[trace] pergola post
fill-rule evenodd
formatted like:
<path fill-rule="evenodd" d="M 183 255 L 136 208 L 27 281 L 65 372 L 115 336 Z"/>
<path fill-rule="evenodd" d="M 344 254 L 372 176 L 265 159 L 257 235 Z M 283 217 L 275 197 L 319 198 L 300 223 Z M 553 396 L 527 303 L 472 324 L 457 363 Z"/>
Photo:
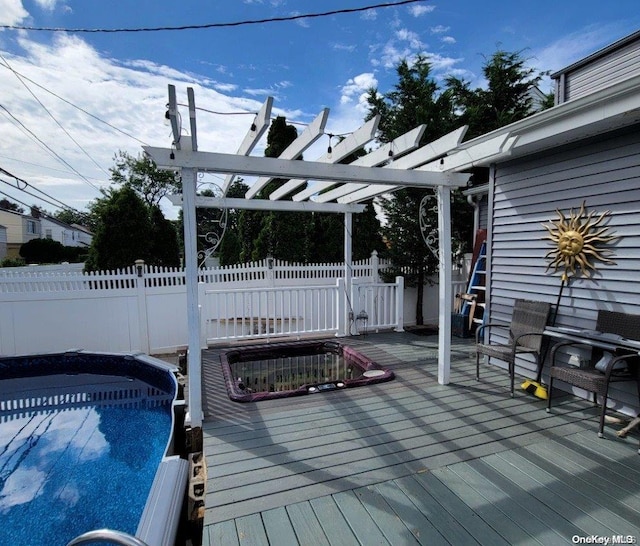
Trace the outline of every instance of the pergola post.
<path fill-rule="evenodd" d="M 197 230 L 195 201 L 196 197 L 197 172 L 194 168 L 182 168 L 182 187 L 185 260 L 186 293 L 187 301 L 188 353 L 188 382 L 189 394 L 188 419 L 192 428 L 201 427 L 203 422 L 201 375 L 201 341 L 200 337 L 201 329 L 198 292 Z"/>
<path fill-rule="evenodd" d="M 345 331 L 340 335 L 350 335 L 352 323 L 349 313 L 353 316 L 354 310 L 352 306 L 354 302 L 350 302 L 350 298 L 352 293 L 352 235 L 353 213 L 349 212 L 344 214 L 344 270 L 345 286 L 343 297 L 345 301 L 346 325 Z"/>
<path fill-rule="evenodd" d="M 450 380 L 451 319 L 452 303 L 451 270 L 452 266 L 451 251 L 451 225 L 450 202 L 450 188 L 441 185 L 437 187 L 438 215 L 439 247 L 439 329 L 438 352 L 438 384 L 447 385 Z"/>

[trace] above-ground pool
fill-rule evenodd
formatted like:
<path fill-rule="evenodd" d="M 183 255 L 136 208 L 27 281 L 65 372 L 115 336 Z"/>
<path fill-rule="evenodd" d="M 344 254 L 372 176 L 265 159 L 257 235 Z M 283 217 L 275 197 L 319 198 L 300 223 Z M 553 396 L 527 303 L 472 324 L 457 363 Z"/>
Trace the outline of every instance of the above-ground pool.
<path fill-rule="evenodd" d="M 173 423 L 173 409 L 177 388 L 173 367 L 147 356 L 113 355 L 73 352 L 61 354 L 0 358 L 0 521 L 0 544 L 63 546 L 81 533 L 102 528 L 108 528 L 136 535 L 157 472 L 171 442 Z"/>
<path fill-rule="evenodd" d="M 294 342 L 241 347 L 226 351 L 221 354 L 222 369 L 229 397 L 234 401 L 247 402 L 322 392 L 360 386 L 392 380 L 394 376 L 393 372 L 378 365 L 351 347 L 335 341 L 300 341 Z"/>

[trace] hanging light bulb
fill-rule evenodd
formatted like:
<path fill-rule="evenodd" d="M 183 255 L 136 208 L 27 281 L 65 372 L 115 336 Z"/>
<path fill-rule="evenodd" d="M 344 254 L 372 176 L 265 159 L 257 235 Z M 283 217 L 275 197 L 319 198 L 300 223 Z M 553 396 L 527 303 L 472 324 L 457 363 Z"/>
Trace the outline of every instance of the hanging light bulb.
<path fill-rule="evenodd" d="M 331 141 L 333 136 L 332 134 L 328 134 L 329 138 L 329 145 L 327 151 L 327 157 L 330 158 L 331 158 L 332 154 L 332 150 Z"/>
<path fill-rule="evenodd" d="M 256 122 L 257 116 L 257 114 L 253 121 L 251 125 L 250 130 L 251 132 L 255 132 L 257 130 L 257 126 L 255 120 Z"/>
<path fill-rule="evenodd" d="M 170 124 L 170 114 L 169 105 L 167 102 L 166 109 L 166 110 L 163 123 L 164 123 L 165 126 L 169 126 Z"/>

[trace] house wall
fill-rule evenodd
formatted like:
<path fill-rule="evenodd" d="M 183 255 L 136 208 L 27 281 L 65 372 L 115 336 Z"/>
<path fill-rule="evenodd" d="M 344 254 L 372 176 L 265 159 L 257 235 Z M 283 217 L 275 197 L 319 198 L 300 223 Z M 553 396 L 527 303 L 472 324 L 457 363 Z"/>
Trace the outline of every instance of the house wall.
<path fill-rule="evenodd" d="M 44 216 L 41 217 L 42 233 L 42 238 L 49 238 L 60 243 L 65 246 L 76 247 L 83 247 L 90 246 L 91 242 L 91 237 L 86 233 L 76 229 L 72 226 L 51 220 Z"/>
<path fill-rule="evenodd" d="M 0 210 L 0 223 L 6 227 L 7 233 L 7 256 L 12 257 L 18 257 L 20 246 L 24 243 L 32 239 L 40 237 L 40 230 L 41 228 L 39 219 L 17 213 L 12 211 Z M 34 229 L 32 233 L 29 229 L 30 223 Z"/>
<path fill-rule="evenodd" d="M 515 297 L 546 301 L 555 305 L 561 286 L 560 272 L 548 271 L 545 256 L 553 247 L 543 226 L 559 219 L 556 209 L 568 215 L 571 208 L 577 212 L 584 201 L 588 212 L 612 212 L 605 225 L 620 239 L 611 244 L 616 265 L 608 265 L 595 261 L 598 270 L 590 279 L 582 277 L 575 279 L 564 289 L 555 325 L 593 329 L 598 309 L 605 309 L 640 314 L 640 293 L 637 289 L 637 278 L 640 264 L 640 133 L 638 126 L 620 132 L 606 134 L 570 147 L 558 148 L 542 154 L 499 164 L 495 169 L 495 179 L 491 194 L 493 202 L 490 262 L 490 320 L 508 321 Z M 637 408 L 638 402 L 634 387 L 629 384 L 612 387 L 612 396 L 620 401 L 619 409 Z M 522 367 L 530 372 L 533 364 Z"/>
<path fill-rule="evenodd" d="M 551 76 L 556 80 L 556 104 L 577 98 L 640 74 L 640 32 L 635 34 L 577 63 Z"/>
<path fill-rule="evenodd" d="M 7 228 L 2 225 L 0 225 L 0 260 L 4 259 L 7 255 Z"/>

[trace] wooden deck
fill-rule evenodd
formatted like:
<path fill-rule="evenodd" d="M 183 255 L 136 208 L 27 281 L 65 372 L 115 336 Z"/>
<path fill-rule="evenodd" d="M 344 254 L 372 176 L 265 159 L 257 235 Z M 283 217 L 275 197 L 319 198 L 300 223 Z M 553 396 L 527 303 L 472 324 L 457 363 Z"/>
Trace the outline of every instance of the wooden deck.
<path fill-rule="evenodd" d="M 405 333 L 388 333 L 348 339 L 348 343 L 396 372 L 396 380 L 382 384 L 287 399 L 241 404 L 230 401 L 222 382 L 217 349 L 203 352 L 205 410 L 204 445 L 208 467 L 205 523 L 203 545 L 309 545 L 502 544 L 571 545 L 573 536 L 632 537 L 640 541 L 640 465 L 637 436 L 622 440 L 615 437 L 614 427 L 607 427 L 605 439 L 597 438 L 597 415 L 590 403 L 568 396 L 554 403 L 552 415 L 545 412 L 545 402 L 518 390 L 514 399 L 509 396 L 507 373 L 493 367 L 483 367 L 480 382 L 476 382 L 470 343 L 457 339 L 453 348 L 451 383 L 445 387 L 437 384 L 437 338 Z"/>

